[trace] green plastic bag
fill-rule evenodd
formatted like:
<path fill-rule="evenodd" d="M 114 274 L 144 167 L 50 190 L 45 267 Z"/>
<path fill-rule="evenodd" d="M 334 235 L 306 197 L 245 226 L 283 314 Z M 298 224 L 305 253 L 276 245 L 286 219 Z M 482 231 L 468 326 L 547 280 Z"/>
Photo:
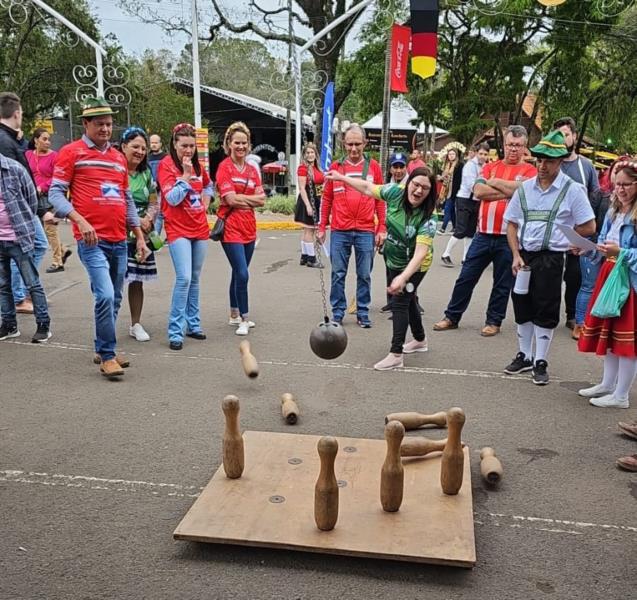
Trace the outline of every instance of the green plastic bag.
<path fill-rule="evenodd" d="M 624 262 L 625 251 L 621 250 L 614 267 L 609 275 L 600 292 L 591 311 L 592 315 L 599 318 L 612 318 L 620 316 L 621 310 L 629 295 L 630 289 L 630 282 L 629 278 L 628 267 Z"/>

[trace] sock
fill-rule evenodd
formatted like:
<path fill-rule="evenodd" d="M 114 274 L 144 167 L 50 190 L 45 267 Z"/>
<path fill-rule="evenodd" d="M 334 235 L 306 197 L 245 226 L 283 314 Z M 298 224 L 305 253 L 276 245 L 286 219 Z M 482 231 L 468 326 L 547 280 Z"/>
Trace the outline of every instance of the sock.
<path fill-rule="evenodd" d="M 301 241 L 300 243 L 301 247 L 301 254 L 304 255 L 306 254 L 306 242 L 302 240 Z"/>
<path fill-rule="evenodd" d="M 604 389 L 612 390 L 616 387 L 619 365 L 619 357 L 611 352 L 610 352 L 605 355 L 604 360 L 603 376 L 601 384 Z"/>
<path fill-rule="evenodd" d="M 526 360 L 532 360 L 532 349 L 534 326 L 532 322 L 527 322 L 522 324 L 517 324 L 517 333 L 520 352 L 524 353 Z"/>
<path fill-rule="evenodd" d="M 628 398 L 629 393 L 637 372 L 637 359 L 626 357 L 619 357 L 619 364 L 617 384 L 614 395 L 618 399 L 623 399 Z"/>
<path fill-rule="evenodd" d="M 466 237 L 464 240 L 463 259 L 462 257 L 463 262 L 465 260 L 470 246 L 472 241 L 473 241 L 473 238 Z"/>
<path fill-rule="evenodd" d="M 449 240 L 446 248 L 442 255 L 444 257 L 449 257 L 451 253 L 451 252 L 455 246 L 460 240 L 459 239 L 452 236 Z"/>
<path fill-rule="evenodd" d="M 303 243 L 305 250 L 305 254 L 310 257 L 314 257 L 315 256 L 315 252 L 314 245 L 310 242 L 303 242 Z"/>
<path fill-rule="evenodd" d="M 536 348 L 535 361 L 542 360 L 546 360 L 553 336 L 554 329 L 550 329 L 534 326 L 535 334 L 535 344 Z"/>

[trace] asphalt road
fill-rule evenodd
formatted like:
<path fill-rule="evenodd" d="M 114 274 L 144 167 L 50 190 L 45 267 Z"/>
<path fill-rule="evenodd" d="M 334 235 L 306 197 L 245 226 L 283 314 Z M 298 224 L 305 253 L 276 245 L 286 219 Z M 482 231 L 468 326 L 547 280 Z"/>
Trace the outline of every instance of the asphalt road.
<path fill-rule="evenodd" d="M 440 267 L 439 256 L 447 237 L 436 240 L 436 262 L 420 287 L 431 351 L 407 357 L 404 371 L 376 373 L 370 367 L 389 351 L 390 323 L 377 311 L 384 302 L 382 264 L 374 274 L 372 330 L 360 330 L 351 316 L 345 321 L 350 345 L 342 357 L 326 364 L 312 354 L 306 339 L 322 315 L 318 271 L 298 266 L 298 233 L 263 231 L 251 270 L 251 316 L 258 324 L 248 337 L 261 366 L 260 378 L 248 381 L 241 369 L 234 330 L 227 325 L 228 266 L 219 245 L 211 243 L 202 281 L 202 317 L 208 341 L 187 340 L 181 354 L 169 351 L 165 333 L 173 273 L 167 249 L 158 254 L 160 280 L 147 288 L 143 322 L 153 339 L 143 345 L 128 337 L 128 307 L 125 301 L 118 326 L 121 348 L 133 363 L 121 382 L 107 382 L 92 363 L 92 303 L 85 273 L 74 253 L 64 273 L 42 276 L 51 301 L 54 337 L 45 346 L 28 343 L 34 326 L 31 316 L 20 316 L 21 338 L 0 343 L 0 599 L 296 599 L 421 598 L 482 600 L 548 598 L 621 599 L 633 596 L 635 588 L 637 478 L 614 467 L 616 457 L 636 452 L 635 442 L 617 435 L 616 421 L 637 419 L 635 410 L 596 409 L 574 392 L 601 374 L 599 359 L 578 354 L 564 326 L 557 330 L 549 359 L 550 386 L 536 388 L 527 377 L 505 377 L 501 370 L 517 352 L 513 319 L 507 319 L 501 335 L 487 340 L 479 336 L 492 275 L 488 270 L 458 331 L 436 333 L 430 327 L 442 314 L 459 270 Z M 468 415 L 463 437 L 471 449 L 477 564 L 473 570 L 295 552 L 173 541 L 172 532 L 221 462 L 220 400 L 230 392 L 242 399 L 242 428 L 269 431 L 291 431 L 281 420 L 277 402 L 285 390 L 295 394 L 304 413 L 293 432 L 382 439 L 384 414 L 402 409 L 432 412 L 458 404 Z M 494 445 L 504 465 L 505 475 L 497 490 L 488 490 L 479 477 L 479 448 Z"/>

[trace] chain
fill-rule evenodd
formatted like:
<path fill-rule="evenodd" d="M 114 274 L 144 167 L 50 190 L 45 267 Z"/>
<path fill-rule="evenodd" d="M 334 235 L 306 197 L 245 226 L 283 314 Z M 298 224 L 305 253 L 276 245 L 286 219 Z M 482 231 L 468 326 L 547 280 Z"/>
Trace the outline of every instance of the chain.
<path fill-rule="evenodd" d="M 321 261 L 321 245 L 317 237 L 316 233 L 318 229 L 319 219 L 317 212 L 316 192 L 313 175 L 307 187 L 309 191 L 310 201 L 313 209 L 314 233 L 314 242 L 315 254 L 319 261 Z M 324 322 L 326 323 L 330 322 L 327 305 L 327 297 L 324 276 L 324 269 L 320 267 L 319 271 L 320 283 L 320 288 L 322 300 L 324 316 Z M 313 173 L 314 166 L 308 166 L 308 172 L 311 168 Z"/>

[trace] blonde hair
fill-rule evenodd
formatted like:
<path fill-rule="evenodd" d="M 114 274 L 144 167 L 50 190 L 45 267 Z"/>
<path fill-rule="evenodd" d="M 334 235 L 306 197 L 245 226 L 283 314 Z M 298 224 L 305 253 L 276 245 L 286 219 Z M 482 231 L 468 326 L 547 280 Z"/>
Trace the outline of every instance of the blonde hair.
<path fill-rule="evenodd" d="M 630 163 L 620 166 L 615 173 L 615 177 L 621 173 L 625 174 L 632 180 L 634 189 L 637 185 L 637 163 Z M 611 197 L 610 206 L 610 211 L 611 221 L 618 214 L 622 206 L 615 192 L 613 192 Z M 633 199 L 631 208 L 629 212 L 631 220 L 637 226 L 637 192 Z"/>
<path fill-rule="evenodd" d="M 249 148 L 251 147 L 251 137 L 250 130 L 244 122 L 238 121 L 231 124 L 227 129 L 224 135 L 223 142 L 223 148 L 226 154 L 230 156 L 230 143 L 234 134 L 239 132 L 243 133 L 247 136 Z"/>

